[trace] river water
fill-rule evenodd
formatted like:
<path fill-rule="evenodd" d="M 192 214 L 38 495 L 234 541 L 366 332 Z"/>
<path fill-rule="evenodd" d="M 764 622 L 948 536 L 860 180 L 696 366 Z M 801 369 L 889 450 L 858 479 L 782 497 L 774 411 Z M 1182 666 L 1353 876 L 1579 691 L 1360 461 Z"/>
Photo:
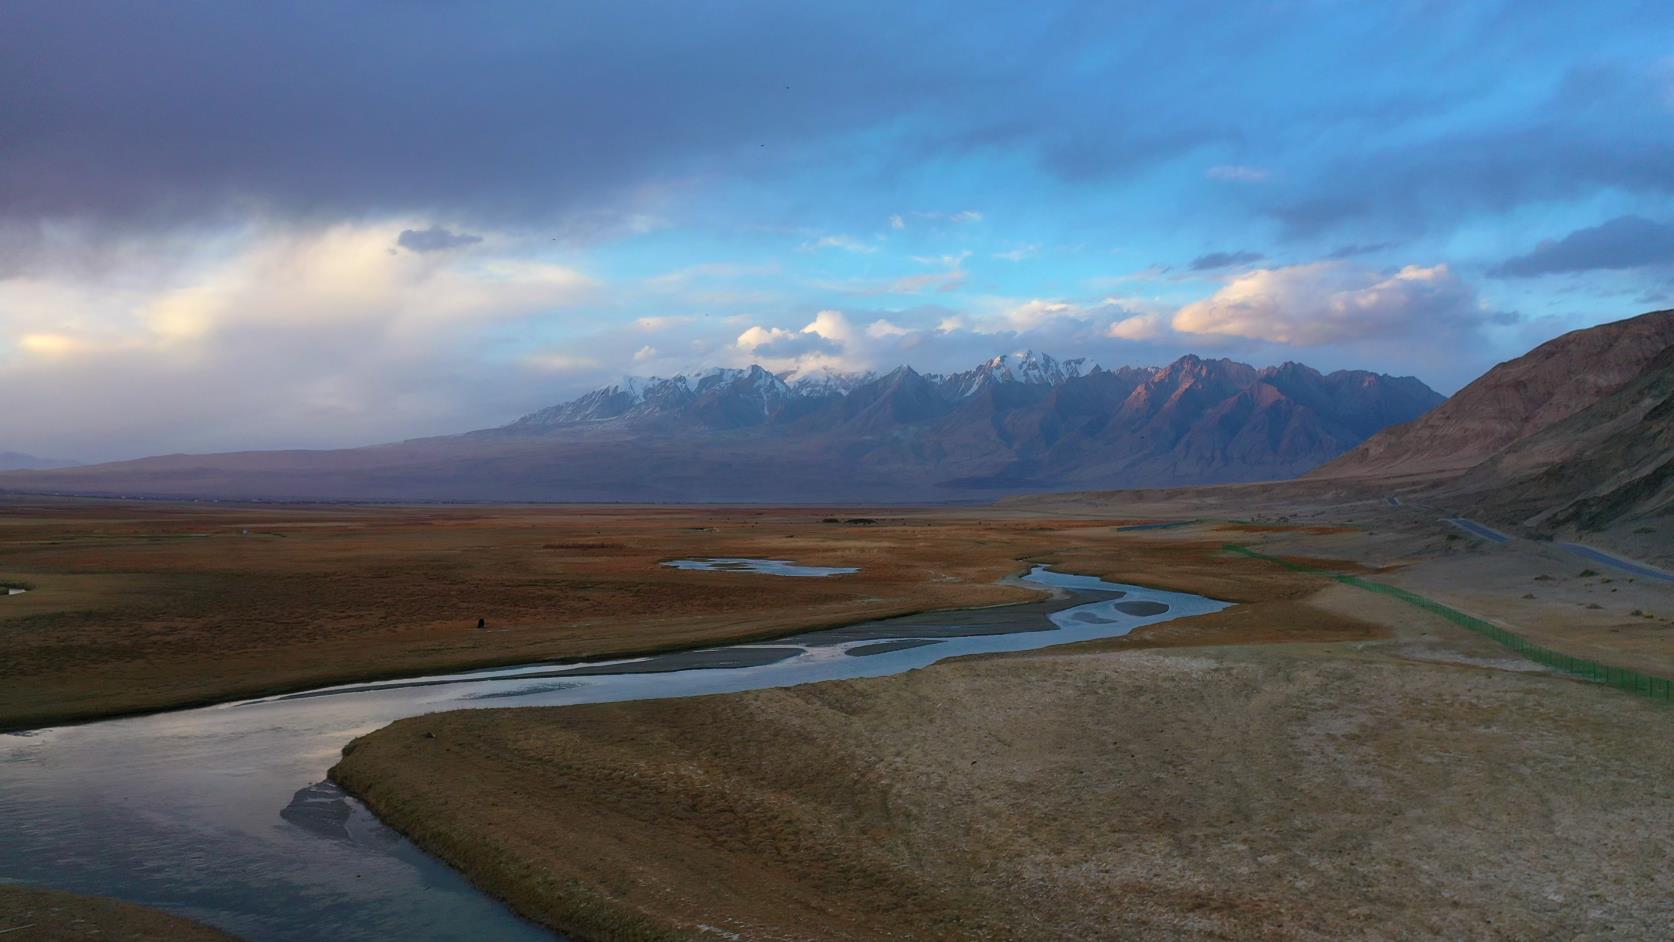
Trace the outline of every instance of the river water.
<path fill-rule="evenodd" d="M 251 940 L 550 940 L 553 934 L 520 918 L 401 837 L 322 779 L 348 740 L 404 717 L 446 709 L 567 704 L 690 696 L 898 673 L 958 655 L 1014 651 L 1120 635 L 1153 622 L 1219 610 L 1227 604 L 1198 596 L 1117 584 L 1036 568 L 1020 583 L 1055 590 L 1052 602 L 882 620 L 759 643 L 584 665 L 538 665 L 344 686 L 203 708 L 0 736 L 0 882 L 21 882 L 132 900 L 196 918 Z"/>

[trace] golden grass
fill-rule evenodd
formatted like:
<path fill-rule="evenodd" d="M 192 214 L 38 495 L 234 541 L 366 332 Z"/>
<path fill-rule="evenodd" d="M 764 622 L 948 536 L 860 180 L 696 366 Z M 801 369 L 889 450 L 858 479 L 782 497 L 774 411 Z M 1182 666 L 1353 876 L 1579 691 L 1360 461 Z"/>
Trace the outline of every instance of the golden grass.
<path fill-rule="evenodd" d="M 232 699 L 338 682 L 522 662 L 612 656 L 710 644 L 930 609 L 1001 604 L 1030 598 L 1027 590 L 994 584 L 1036 558 L 1174 588 L 1198 587 L 1230 599 L 1261 588 L 1259 580 L 1239 586 L 1224 578 L 1223 567 L 1263 568 L 1258 564 L 1148 555 L 1142 565 L 1127 557 L 1131 536 L 1114 532 L 1124 519 L 1056 520 L 984 509 L 931 511 L 734 508 L 530 507 L 341 507 L 14 500 L 0 504 L 0 582 L 28 584 L 32 592 L 0 599 L 0 730 Z M 711 555 L 789 558 L 803 563 L 861 567 L 858 574 L 828 579 L 681 571 L 658 565 L 668 558 Z M 832 517 L 874 519 L 872 526 L 821 522 Z"/>

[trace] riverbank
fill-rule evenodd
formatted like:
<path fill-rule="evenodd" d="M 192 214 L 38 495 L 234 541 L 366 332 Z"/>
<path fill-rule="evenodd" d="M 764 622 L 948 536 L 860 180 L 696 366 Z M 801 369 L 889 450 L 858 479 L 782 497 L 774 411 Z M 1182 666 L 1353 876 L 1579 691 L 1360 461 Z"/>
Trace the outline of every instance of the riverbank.
<path fill-rule="evenodd" d="M 333 773 L 382 817 L 533 918 L 592 939 L 964 938 L 1652 938 L 1674 918 L 1674 759 L 1647 746 L 1674 737 L 1674 710 L 1609 689 L 1556 677 L 1425 611 L 1298 574 L 1257 573 L 1174 531 L 1129 554 L 1104 553 L 1101 575 L 1174 557 L 1174 588 L 1246 598 L 1247 605 L 1086 645 L 950 662 L 898 676 L 686 700 L 438 714 L 405 720 L 357 741 Z"/>
<path fill-rule="evenodd" d="M 110 899 L 0 883 L 0 932 L 20 942 L 84 942 L 91 939 L 118 939 L 127 942 L 236 942 L 236 937 L 193 921 L 145 907 Z"/>

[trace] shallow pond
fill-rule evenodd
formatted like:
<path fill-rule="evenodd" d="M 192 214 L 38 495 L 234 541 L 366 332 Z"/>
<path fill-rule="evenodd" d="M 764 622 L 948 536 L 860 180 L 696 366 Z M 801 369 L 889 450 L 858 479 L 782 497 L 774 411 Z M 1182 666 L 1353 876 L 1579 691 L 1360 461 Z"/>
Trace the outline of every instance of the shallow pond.
<path fill-rule="evenodd" d="M 1021 650 L 1122 635 L 1142 625 L 1219 610 L 1225 602 L 1036 569 L 1020 583 L 1054 590 L 1052 601 L 873 621 L 759 643 L 579 665 L 537 665 L 339 686 L 219 706 L 0 736 L 0 881 L 18 881 L 128 899 L 188 915 L 253 940 L 551 940 L 554 935 L 516 915 L 392 831 L 322 778 L 348 740 L 403 717 L 446 709 L 565 704 L 690 696 L 898 673 L 960 655 Z"/>
<path fill-rule="evenodd" d="M 696 570 L 759 573 L 795 577 L 825 577 L 859 572 L 859 568 L 847 567 L 825 567 L 797 565 L 787 560 L 721 557 L 668 560 L 661 565 L 684 570 Z"/>

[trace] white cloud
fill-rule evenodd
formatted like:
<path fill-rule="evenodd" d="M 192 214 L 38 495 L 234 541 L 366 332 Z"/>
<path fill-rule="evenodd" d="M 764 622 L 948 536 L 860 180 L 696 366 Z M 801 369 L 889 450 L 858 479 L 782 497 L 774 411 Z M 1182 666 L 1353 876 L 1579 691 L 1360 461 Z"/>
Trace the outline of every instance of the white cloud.
<path fill-rule="evenodd" d="M 878 251 L 878 245 L 849 236 L 840 234 L 830 234 L 802 243 L 799 247 L 799 251 L 814 252 L 829 248 L 860 254 L 872 254 Z"/>
<path fill-rule="evenodd" d="M 655 359 L 658 353 L 655 347 L 648 345 L 644 345 L 635 352 L 633 358 L 636 363 L 643 363 Z"/>
<path fill-rule="evenodd" d="M 914 261 L 922 264 L 937 265 L 951 269 L 961 267 L 964 261 L 970 257 L 972 253 L 970 250 L 963 250 L 957 253 L 934 256 L 909 256 Z"/>
<path fill-rule="evenodd" d="M 1343 262 L 1319 262 L 1303 265 L 1250 271 L 1233 278 L 1211 297 L 1184 306 L 1173 316 L 1172 327 L 1184 333 L 1241 337 L 1292 345 L 1315 345 L 1476 325 L 1488 315 L 1477 301 L 1475 292 L 1443 264 L 1430 267 L 1408 266 L 1391 275 Z"/>
<path fill-rule="evenodd" d="M 782 369 L 811 357 L 840 355 L 844 344 L 854 337 L 854 333 L 841 313 L 834 311 L 820 311 L 814 320 L 798 332 L 778 327 L 752 326 L 737 337 L 736 347 L 750 355 L 751 359 L 769 362 L 776 369 Z"/>
<path fill-rule="evenodd" d="M 888 223 L 891 229 L 896 230 L 903 230 L 907 227 L 904 218 L 899 214 L 891 214 L 888 218 Z"/>
<path fill-rule="evenodd" d="M 912 215 L 917 218 L 935 221 L 942 221 L 960 225 L 977 223 L 984 219 L 983 212 L 971 209 L 955 211 L 915 211 Z"/>
<path fill-rule="evenodd" d="M 1164 334 L 1166 326 L 1166 320 L 1159 314 L 1138 314 L 1112 323 L 1106 330 L 1106 335 L 1113 338 L 1134 341 L 1156 339 Z"/>
<path fill-rule="evenodd" d="M 635 330 L 645 333 L 652 333 L 663 332 L 693 322 L 694 318 L 688 315 L 668 315 L 666 316 L 648 316 L 639 318 L 634 321 Z"/>
<path fill-rule="evenodd" d="M 933 290 L 943 292 L 955 291 L 965 283 L 968 274 L 962 269 L 901 277 L 889 283 L 886 289 L 878 293 L 901 294 L 915 294 Z"/>
<path fill-rule="evenodd" d="M 598 369 L 601 365 L 596 359 L 586 356 L 562 352 L 547 352 L 529 355 L 524 361 L 535 369 L 551 373 L 565 373 L 586 372 Z"/>
<path fill-rule="evenodd" d="M 1003 316 L 1011 327 L 1024 330 L 1031 329 L 1049 321 L 1061 318 L 1084 319 L 1088 314 L 1087 310 L 1081 306 L 1067 302 L 1041 299 L 1033 299 L 1008 309 Z"/>
<path fill-rule="evenodd" d="M 556 360 L 517 361 L 509 368 L 484 370 L 487 336 L 515 322 L 549 317 L 593 296 L 598 285 L 575 269 L 532 258 L 486 258 L 475 252 L 391 252 L 390 246 L 411 220 L 305 229 L 246 230 L 203 237 L 210 250 L 169 267 L 146 264 L 144 252 L 114 252 L 103 269 L 0 279 L 0 339 L 0 390 L 0 401 L 31 403 L 30 409 L 0 411 L 0 439 L 45 452 L 92 458 L 210 448 L 349 444 L 468 428 L 511 407 L 514 386 L 531 386 L 522 370 L 546 371 L 563 364 Z"/>
<path fill-rule="evenodd" d="M 757 277 L 775 274 L 779 269 L 777 264 L 744 264 L 728 262 L 711 262 L 681 268 L 648 278 L 644 282 L 651 290 L 670 291 L 683 289 L 695 282 L 710 280 L 725 280 Z"/>
<path fill-rule="evenodd" d="M 1007 251 L 993 253 L 993 258 L 1013 262 L 1020 262 L 1039 253 L 1040 245 L 1032 243 L 1019 245 Z"/>

